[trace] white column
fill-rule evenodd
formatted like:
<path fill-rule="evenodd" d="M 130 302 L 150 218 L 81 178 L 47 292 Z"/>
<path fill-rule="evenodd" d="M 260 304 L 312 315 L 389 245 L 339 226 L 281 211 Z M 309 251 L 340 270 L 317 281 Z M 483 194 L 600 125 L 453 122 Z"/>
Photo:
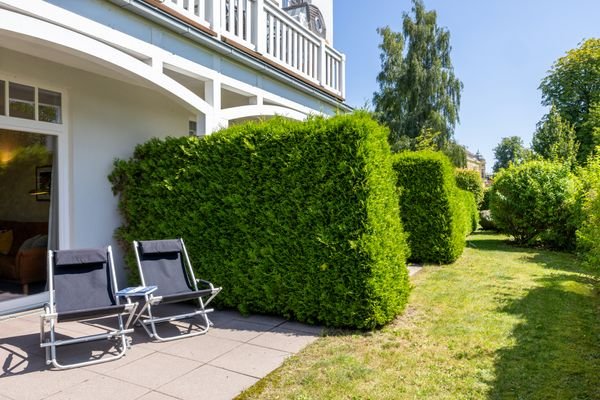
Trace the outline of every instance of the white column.
<path fill-rule="evenodd" d="M 253 23 L 250 25 L 253 27 L 252 42 L 255 44 L 257 53 L 264 54 L 266 51 L 266 16 L 264 4 L 264 0 L 255 0 L 255 11 L 253 14 Z"/>
<path fill-rule="evenodd" d="M 212 30 L 216 32 L 219 38 L 221 33 L 221 7 L 222 9 L 221 3 L 224 3 L 224 0 L 205 0 L 208 1 L 209 7 L 207 17 L 210 23 Z"/>
<path fill-rule="evenodd" d="M 222 122 L 220 117 L 221 103 L 221 81 L 217 79 L 205 81 L 204 99 L 207 103 L 212 106 L 212 112 L 205 115 L 200 114 L 198 117 L 198 133 L 206 135 L 212 133 L 220 128 L 219 126 Z"/>
<path fill-rule="evenodd" d="M 341 95 L 341 97 L 345 99 L 346 95 L 346 87 L 345 89 L 346 83 L 345 73 L 346 63 L 346 55 L 342 53 L 342 58 L 340 68 L 340 88 L 339 88 Z"/>
<path fill-rule="evenodd" d="M 320 41 L 318 57 L 318 66 L 319 70 L 318 75 L 318 79 L 321 86 L 326 86 L 326 50 L 325 52 L 326 47 L 326 43 L 324 39 L 321 39 Z"/>

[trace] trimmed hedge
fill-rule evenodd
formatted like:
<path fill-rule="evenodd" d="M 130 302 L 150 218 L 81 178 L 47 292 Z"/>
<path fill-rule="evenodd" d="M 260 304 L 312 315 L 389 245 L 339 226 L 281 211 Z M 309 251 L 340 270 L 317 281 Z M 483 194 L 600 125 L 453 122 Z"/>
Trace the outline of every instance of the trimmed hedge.
<path fill-rule="evenodd" d="M 386 131 L 363 112 L 329 119 L 313 118 L 301 123 L 279 119 L 233 127 L 201 139 L 192 137 L 155 139 L 138 146 L 130 161 L 117 160 L 110 178 L 114 192 L 120 194 L 120 210 L 126 223 L 116 232 L 131 257 L 130 244 L 132 240 L 184 237 L 198 275 L 224 288 L 216 300 L 220 306 L 237 307 L 242 313 L 255 312 L 280 315 L 311 323 L 320 323 L 335 327 L 373 328 L 391 321 L 405 306 L 409 290 L 405 261 L 407 248 L 399 216 L 398 199 Z"/>
<path fill-rule="evenodd" d="M 398 175 L 398 186 L 400 190 L 400 207 L 403 224 L 408 236 L 408 241 L 411 252 L 411 260 L 422 262 L 450 263 L 456 260 L 462 253 L 466 242 L 464 237 L 473 230 L 474 218 L 473 210 L 477 210 L 473 195 L 457 188 L 454 175 L 454 167 L 446 156 L 438 152 L 422 151 L 420 152 L 406 152 L 395 155 L 394 167 Z"/>
<path fill-rule="evenodd" d="M 575 232 L 581 221 L 579 180 L 572 174 L 568 165 L 547 161 L 530 161 L 519 165 L 513 165 L 497 174 L 493 182 L 490 204 L 493 219 L 499 230 L 512 235 L 517 243 L 530 245 L 543 244 L 550 247 L 560 249 L 573 249 L 575 245 Z"/>
<path fill-rule="evenodd" d="M 484 184 L 479 171 L 472 170 L 468 169 L 456 169 L 455 172 L 456 183 L 459 188 L 467 191 L 472 193 L 475 199 L 477 207 L 481 205 L 484 197 Z"/>

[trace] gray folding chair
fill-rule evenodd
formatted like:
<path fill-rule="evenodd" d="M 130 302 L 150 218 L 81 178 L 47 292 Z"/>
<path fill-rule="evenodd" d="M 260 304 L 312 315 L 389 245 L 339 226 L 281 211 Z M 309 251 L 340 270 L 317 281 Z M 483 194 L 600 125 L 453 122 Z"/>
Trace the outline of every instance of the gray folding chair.
<path fill-rule="evenodd" d="M 121 358 L 126 352 L 130 344 L 130 338 L 126 335 L 134 331 L 127 328 L 133 319 L 137 303 L 120 304 L 115 294 L 117 287 L 111 246 L 99 249 L 48 251 L 48 267 L 49 303 L 45 305 L 41 320 L 40 335 L 41 347 L 46 349 L 46 364 L 51 364 L 60 369 L 70 368 L 100 363 Z M 119 350 L 118 354 L 85 361 L 63 364 L 57 360 L 57 347 L 96 340 L 115 340 Z M 61 322 L 85 320 L 115 315 L 118 328 L 114 330 L 109 329 L 104 333 L 61 340 L 57 340 L 56 328 Z M 127 323 L 123 323 L 123 316 L 128 316 Z M 48 336 L 45 327 L 49 324 Z"/>
<path fill-rule="evenodd" d="M 212 309 L 205 308 L 221 290 L 221 287 L 215 288 L 212 283 L 195 278 L 194 274 L 183 239 L 171 239 L 173 240 L 133 241 L 142 286 L 157 286 L 157 290 L 144 296 L 146 301 L 136 319 L 146 331 L 150 337 L 162 341 L 166 341 L 203 334 L 207 331 L 212 324 L 207 315 Z M 174 321 L 193 317 L 201 315 L 203 324 L 200 328 L 189 332 L 168 337 L 162 337 L 157 333 L 156 324 L 163 322 Z M 196 299 L 198 308 L 192 312 L 164 317 L 157 317 L 153 315 L 152 307 L 164 304 L 182 302 Z M 200 290 L 197 284 L 203 284 Z"/>

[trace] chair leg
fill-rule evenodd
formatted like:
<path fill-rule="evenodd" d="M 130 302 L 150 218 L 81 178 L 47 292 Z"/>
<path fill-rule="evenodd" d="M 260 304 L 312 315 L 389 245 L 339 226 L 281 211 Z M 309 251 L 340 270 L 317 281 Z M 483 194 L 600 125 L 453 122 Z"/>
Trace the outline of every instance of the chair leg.
<path fill-rule="evenodd" d="M 23 285 L 22 283 L 22 290 L 24 295 L 28 295 L 29 293 L 29 287 L 28 283 L 24 283 Z"/>

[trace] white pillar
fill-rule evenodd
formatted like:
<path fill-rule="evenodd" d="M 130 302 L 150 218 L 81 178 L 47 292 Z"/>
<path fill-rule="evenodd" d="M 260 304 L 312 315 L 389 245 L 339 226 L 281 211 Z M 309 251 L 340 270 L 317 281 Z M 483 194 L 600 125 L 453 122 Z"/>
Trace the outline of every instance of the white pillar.
<path fill-rule="evenodd" d="M 198 120 L 198 126 L 199 134 L 207 135 L 219 129 L 219 125 L 222 123 L 220 118 L 221 104 L 221 81 L 217 79 L 205 81 L 204 97 L 205 101 L 212 107 L 212 112 L 205 115 L 199 115 Z"/>
<path fill-rule="evenodd" d="M 255 0 L 255 11 L 253 14 L 254 17 L 251 25 L 254 29 L 253 30 L 252 41 L 256 47 L 256 51 L 261 54 L 266 53 L 266 39 L 267 35 L 266 16 L 264 4 L 264 0 Z"/>

